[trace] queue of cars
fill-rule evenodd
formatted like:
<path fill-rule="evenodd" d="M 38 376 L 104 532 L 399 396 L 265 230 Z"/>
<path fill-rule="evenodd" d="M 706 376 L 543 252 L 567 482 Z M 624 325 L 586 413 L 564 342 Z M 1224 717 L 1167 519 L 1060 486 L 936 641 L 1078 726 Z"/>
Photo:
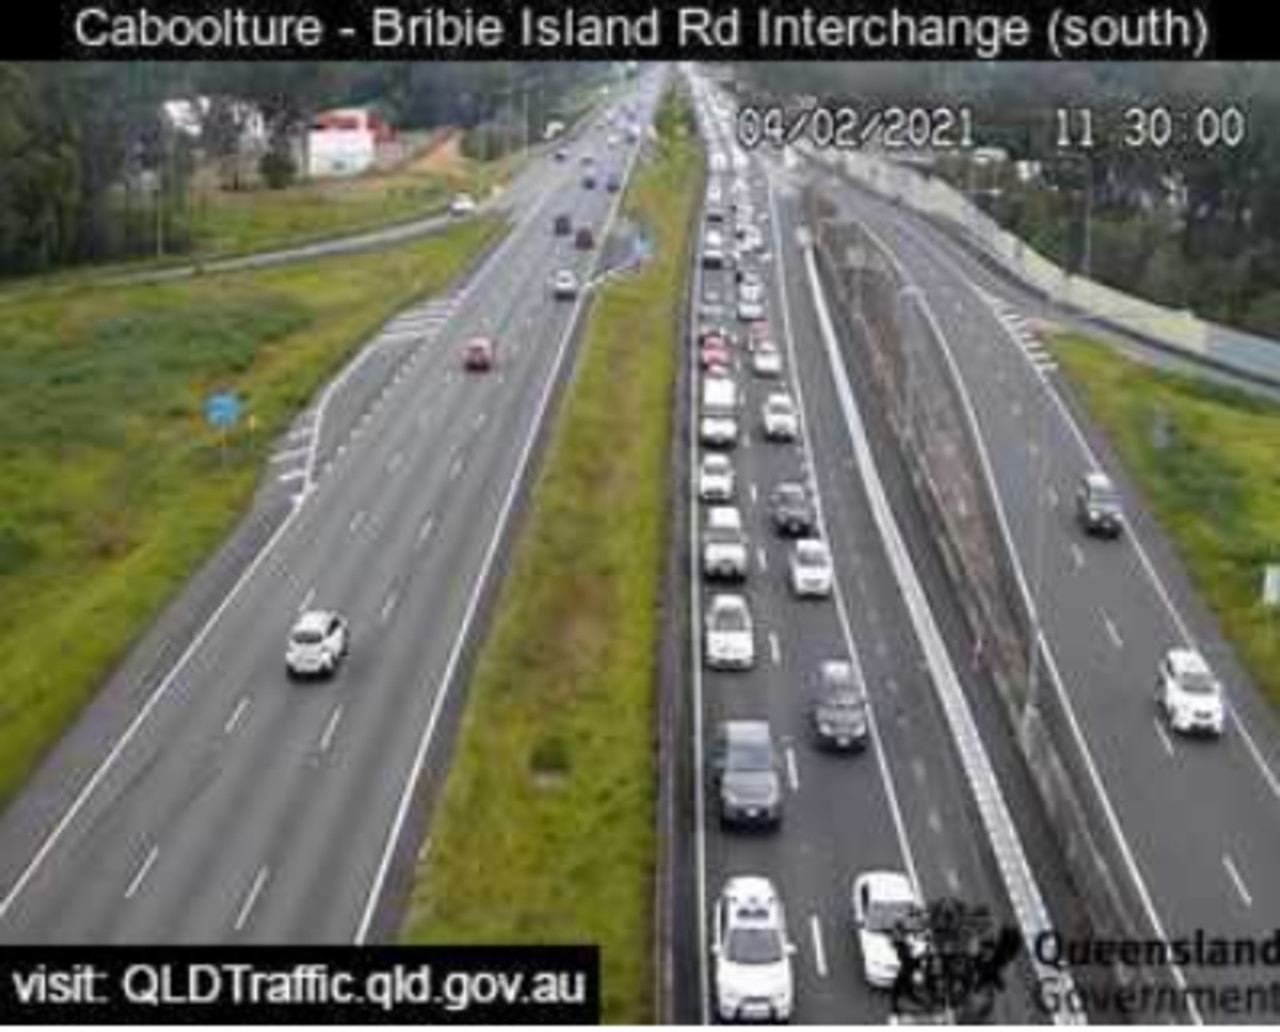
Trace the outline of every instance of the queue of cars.
<path fill-rule="evenodd" d="M 752 602 L 753 585 L 763 576 L 776 577 L 797 605 L 831 599 L 835 590 L 834 558 L 823 534 L 816 496 L 803 460 L 775 482 L 759 485 L 763 519 L 787 558 L 770 572 L 753 570 L 754 549 L 741 513 L 746 493 L 736 461 L 747 438 L 786 456 L 803 455 L 803 421 L 771 323 L 761 214 L 753 205 L 744 161 L 712 145 L 698 261 L 701 284 L 693 301 L 692 366 L 696 374 L 696 468 L 692 483 L 701 513 L 698 574 L 708 586 L 702 621 L 702 661 L 708 670 L 727 673 L 755 669 L 760 661 Z M 790 1020 L 795 1011 L 794 945 L 779 887 L 763 873 L 733 873 L 713 899 L 709 930 L 714 1014 L 719 1020 Z M 728 834 L 777 833 L 785 826 L 785 778 L 781 744 L 769 719 L 751 711 L 711 725 L 707 769 L 708 790 L 720 826 Z M 806 680 L 803 704 L 814 749 L 836 756 L 863 751 L 870 740 L 870 714 L 861 669 L 854 658 L 835 651 Z M 883 987 L 889 964 L 883 949 L 902 914 L 897 871 L 864 872 L 847 885 L 850 934 L 861 944 L 867 981 Z"/>

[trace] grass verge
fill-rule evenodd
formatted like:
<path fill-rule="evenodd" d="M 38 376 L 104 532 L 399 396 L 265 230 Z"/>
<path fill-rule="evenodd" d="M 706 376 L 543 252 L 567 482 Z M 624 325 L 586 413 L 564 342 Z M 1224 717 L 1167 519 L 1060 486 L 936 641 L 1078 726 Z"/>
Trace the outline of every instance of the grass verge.
<path fill-rule="evenodd" d="M 213 190 L 198 196 L 192 213 L 196 245 L 194 252 L 174 258 L 176 262 L 232 256 L 298 245 L 373 230 L 441 213 L 454 193 L 465 190 L 480 199 L 515 173 L 525 158 L 519 153 L 489 163 L 458 157 L 446 164 L 412 158 L 396 169 L 352 177 L 307 181 L 282 190 L 257 189 L 240 192 Z"/>
<path fill-rule="evenodd" d="M 1246 393 L 1171 372 L 1160 371 L 1119 355 L 1098 341 L 1066 333 L 1055 339 L 1055 353 L 1098 425 L 1104 430 L 1161 524 L 1173 540 L 1198 589 L 1255 680 L 1273 704 L 1280 705 L 1280 614 L 1267 614 L 1259 604 L 1264 563 L 1280 561 L 1280 407 Z"/>
<path fill-rule="evenodd" d="M 577 366 L 472 683 L 454 758 L 434 823 L 429 858 L 420 866 L 403 934 L 408 941 L 438 943 L 592 943 L 601 947 L 603 1017 L 610 1022 L 640 1023 L 653 1019 L 653 884 L 655 857 L 654 709 L 661 608 L 661 580 L 671 506 L 667 479 L 673 390 L 690 234 L 701 184 L 701 156 L 685 111 L 669 96 L 660 119 L 660 142 L 652 159 L 639 167 L 624 204 L 631 216 L 648 227 L 656 243 L 654 258 L 638 275 L 611 285 L 598 296 L 585 329 Z"/>
<path fill-rule="evenodd" d="M 272 440 L 314 392 L 385 319 L 414 298 L 441 290 L 502 227 L 491 220 L 460 224 L 439 237 L 386 251 L 254 272 L 150 286 L 25 289 L 0 296 L 0 477 L 5 500 L 0 510 L 0 803 L 8 800 L 134 639 L 225 535 L 248 503 Z M 214 388 L 240 391 L 255 427 L 238 433 L 224 453 L 202 419 L 203 398 Z"/>

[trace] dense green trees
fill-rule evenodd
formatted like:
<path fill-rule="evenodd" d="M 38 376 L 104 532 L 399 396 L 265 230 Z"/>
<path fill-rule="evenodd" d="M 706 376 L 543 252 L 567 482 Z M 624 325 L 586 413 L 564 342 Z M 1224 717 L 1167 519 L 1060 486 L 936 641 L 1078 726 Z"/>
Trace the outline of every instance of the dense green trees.
<path fill-rule="evenodd" d="M 739 66 L 737 72 L 750 88 L 781 96 L 813 95 L 871 106 L 878 104 L 972 104 L 979 145 L 1003 147 L 1012 157 L 1041 163 L 1040 178 L 1020 184 L 1012 167 L 975 173 L 963 156 L 939 163 L 936 170 L 962 188 L 978 185 L 977 200 L 1003 224 L 1071 269 L 1082 267 L 1085 257 L 1086 184 L 1092 201 L 1090 270 L 1105 282 L 1167 304 L 1189 308 L 1207 317 L 1280 337 L 1280 66 L 1259 64 L 960 64 L 872 65 L 817 63 Z M 1178 134 L 1166 144 L 1125 145 L 1125 112 L 1163 107 L 1176 116 L 1235 105 L 1247 112 L 1247 136 L 1240 146 L 1208 145 Z M 1055 107 L 1084 107 L 1094 114 L 1096 145 L 1065 158 L 1056 143 Z"/>

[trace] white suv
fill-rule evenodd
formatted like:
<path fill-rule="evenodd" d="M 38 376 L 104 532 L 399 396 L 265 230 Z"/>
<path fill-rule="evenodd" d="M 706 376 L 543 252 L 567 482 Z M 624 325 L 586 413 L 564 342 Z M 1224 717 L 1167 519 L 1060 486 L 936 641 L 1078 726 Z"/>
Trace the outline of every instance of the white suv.
<path fill-rule="evenodd" d="M 708 454 L 703 456 L 699 470 L 698 491 L 702 501 L 712 503 L 722 503 L 731 501 L 735 492 L 735 475 L 733 465 L 727 456 L 720 454 Z"/>
<path fill-rule="evenodd" d="M 347 625 L 340 615 L 334 612 L 314 610 L 300 615 L 291 632 L 286 651 L 286 669 L 291 676 L 331 676 L 348 652 L 349 640 Z"/>
<path fill-rule="evenodd" d="M 1223 733 L 1225 721 L 1225 705 L 1221 685 L 1201 654 L 1196 649 L 1174 648 L 1167 653 L 1160 666 L 1156 689 L 1157 702 L 1173 730 L 1183 734 L 1202 733 L 1220 737 Z"/>
<path fill-rule="evenodd" d="M 793 441 L 799 436 L 799 417 L 795 406 L 789 395 L 781 392 L 773 392 L 767 398 L 762 409 L 762 419 L 765 436 L 770 440 L 781 441 Z"/>
<path fill-rule="evenodd" d="M 719 594 L 713 597 L 705 622 L 706 658 L 708 665 L 714 669 L 750 669 L 754 664 L 754 629 L 751 614 L 744 597 L 740 595 Z"/>
<path fill-rule="evenodd" d="M 796 596 L 803 598 L 815 597 L 822 598 L 831 595 L 833 584 L 833 574 L 831 553 L 825 542 L 817 538 L 803 538 L 795 542 L 790 556 L 790 578 L 792 590 Z"/>
<path fill-rule="evenodd" d="M 721 1020 L 788 1021 L 792 1016 L 794 1005 L 794 983 L 791 959 L 796 949 L 788 937 L 784 907 L 771 881 L 760 876 L 737 876 L 727 881 L 715 905 L 711 950 L 714 968 L 714 987 L 717 1015 Z"/>

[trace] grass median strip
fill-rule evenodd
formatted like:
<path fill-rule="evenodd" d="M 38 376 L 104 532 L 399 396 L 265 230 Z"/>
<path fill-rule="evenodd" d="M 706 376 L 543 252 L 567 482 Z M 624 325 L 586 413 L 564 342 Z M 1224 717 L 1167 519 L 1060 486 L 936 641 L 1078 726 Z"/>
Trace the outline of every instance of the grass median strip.
<path fill-rule="evenodd" d="M 1055 339 L 1055 353 L 1098 425 L 1104 430 L 1166 532 L 1171 536 L 1197 587 L 1256 682 L 1273 703 L 1280 706 L 1280 613 L 1268 612 L 1259 604 L 1264 565 L 1280 561 L 1280 407 L 1250 394 L 1172 372 L 1162 371 L 1119 355 L 1101 343 L 1079 335 L 1063 334 Z"/>
<path fill-rule="evenodd" d="M 612 1022 L 652 1021 L 652 902 L 655 850 L 654 713 L 663 563 L 671 505 L 667 477 L 673 392 L 690 233 L 701 183 L 701 157 L 685 109 L 669 97 L 659 121 L 661 140 L 636 173 L 625 204 L 629 215 L 648 229 L 656 249 L 643 270 L 600 291 L 587 322 L 577 367 L 472 682 L 456 752 L 432 830 L 432 851 L 420 866 L 403 937 L 417 943 L 590 943 L 601 947 L 603 1017 Z"/>
<path fill-rule="evenodd" d="M 43 290 L 35 281 L 0 295 L 0 476 L 6 498 L 0 512 L 0 801 L 7 801 L 134 639 L 230 529 L 249 500 L 273 440 L 324 381 L 396 310 L 445 286 L 502 228 L 495 220 L 461 224 L 440 237 L 381 252 L 327 259 L 268 271 L 196 278 L 166 285 Z M 203 401 L 214 388 L 241 392 L 253 430 L 243 423 L 226 450 L 204 424 Z"/>

